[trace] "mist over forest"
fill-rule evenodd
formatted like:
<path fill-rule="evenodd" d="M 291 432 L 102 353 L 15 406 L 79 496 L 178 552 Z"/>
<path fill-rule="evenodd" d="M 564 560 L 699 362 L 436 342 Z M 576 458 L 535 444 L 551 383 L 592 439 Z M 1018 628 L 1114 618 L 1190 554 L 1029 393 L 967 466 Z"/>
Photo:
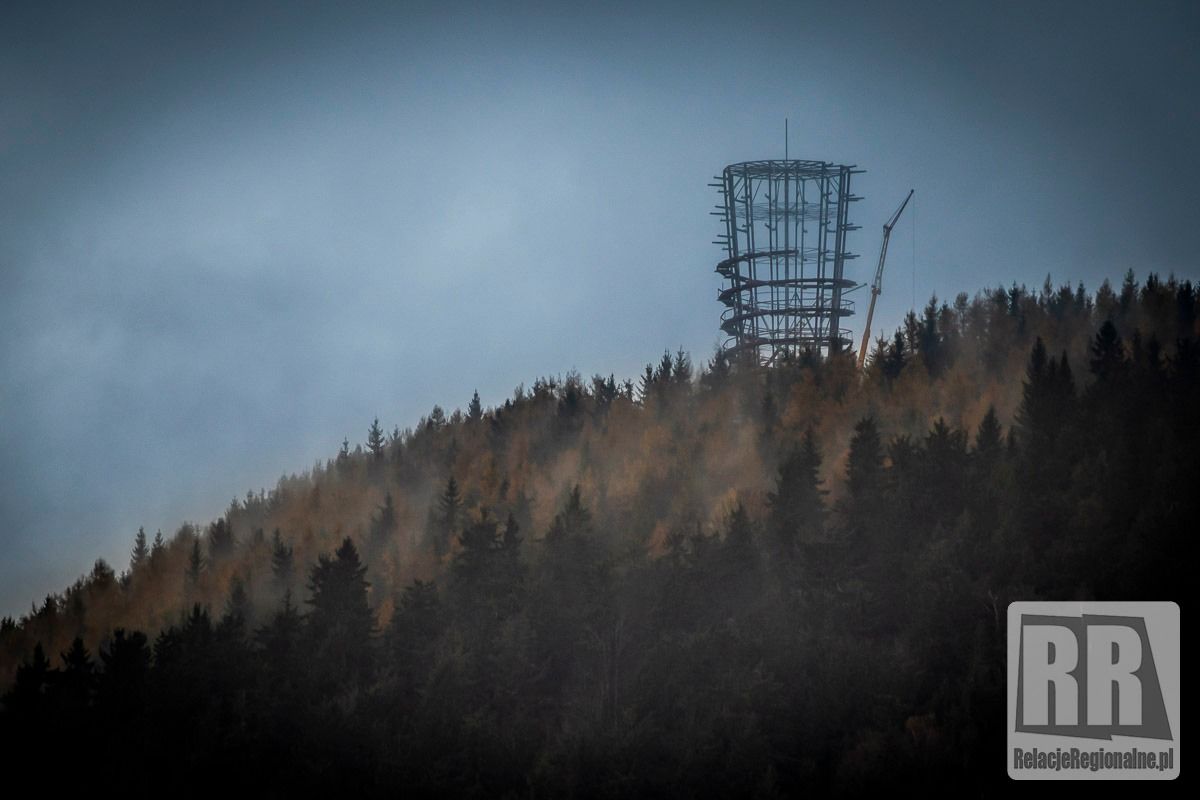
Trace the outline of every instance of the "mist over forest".
<path fill-rule="evenodd" d="M 70 763 L 80 775 L 127 763 L 146 783 L 189 774 L 191 792 L 232 780 L 245 792 L 553 796 L 862 794 L 903 783 L 984 791 L 1003 786 L 1005 609 L 1010 600 L 1094 600 L 1183 597 L 1185 534 L 1194 531 L 1200 505 L 1200 301 L 1192 282 L 1130 273 L 1116 286 L 1002 286 L 929 303 L 875 343 L 862 376 L 850 352 L 757 365 L 667 350 L 636 376 L 570 374 L 535 379 L 490 409 L 475 396 L 434 408 L 420 420 L 364 419 L 362 443 L 346 441 L 333 457 L 173 531 L 130 531 L 131 560 L 95 568 L 20 617 L 0 621 L 0 748 L 14 764 Z"/>

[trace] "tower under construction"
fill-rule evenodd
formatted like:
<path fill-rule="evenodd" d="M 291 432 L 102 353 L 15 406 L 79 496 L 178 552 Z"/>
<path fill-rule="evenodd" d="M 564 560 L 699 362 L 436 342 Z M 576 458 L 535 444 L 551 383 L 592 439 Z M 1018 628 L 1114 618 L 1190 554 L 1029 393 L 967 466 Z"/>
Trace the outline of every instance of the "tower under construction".
<path fill-rule="evenodd" d="M 853 313 L 853 304 L 844 294 L 857 284 L 843 276 L 845 261 L 856 257 L 845 249 L 847 233 L 858 228 L 848 221 L 849 204 L 859 199 L 850 192 L 850 176 L 863 172 L 851 166 L 807 160 L 769 160 L 730 164 L 715 181 L 723 200 L 715 213 L 723 222 L 723 232 L 716 243 L 725 246 L 726 256 L 715 268 L 729 283 L 717 296 L 726 307 L 720 327 L 729 335 L 726 349 L 766 364 L 807 351 L 823 357 L 851 346 L 850 330 L 842 327 L 842 320 Z"/>

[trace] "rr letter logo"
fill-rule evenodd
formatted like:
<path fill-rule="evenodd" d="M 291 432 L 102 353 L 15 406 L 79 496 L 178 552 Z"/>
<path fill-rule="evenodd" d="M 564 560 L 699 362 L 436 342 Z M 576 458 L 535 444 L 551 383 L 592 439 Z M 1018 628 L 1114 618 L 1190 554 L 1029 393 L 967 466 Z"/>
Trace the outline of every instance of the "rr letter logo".
<path fill-rule="evenodd" d="M 1179 607 L 1173 603 L 1012 603 L 1008 618 L 1009 774 L 1015 778 L 1054 777 L 1173 777 L 1178 771 L 1179 659 Z M 1140 753 L 1133 743 L 1142 742 Z"/>

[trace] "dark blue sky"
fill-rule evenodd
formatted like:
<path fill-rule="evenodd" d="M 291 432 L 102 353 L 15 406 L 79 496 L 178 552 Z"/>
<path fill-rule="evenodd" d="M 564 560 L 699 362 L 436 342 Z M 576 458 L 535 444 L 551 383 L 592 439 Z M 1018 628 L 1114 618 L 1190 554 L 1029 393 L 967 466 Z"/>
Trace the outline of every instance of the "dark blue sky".
<path fill-rule="evenodd" d="M 878 322 L 892 328 L 916 301 L 1002 283 L 1118 279 L 1127 268 L 1198 278 L 1200 7 L 1195 3 L 998 3 L 582 5 L 259 4 L 4 4 L 0 19 L 0 613 L 18 613 L 104 556 L 121 567 L 138 524 L 171 533 L 185 518 L 205 523 L 236 497 L 333 454 L 344 435 L 360 442 L 373 416 L 405 428 L 433 406 L 463 406 L 477 387 L 486 404 L 500 402 L 520 382 L 573 369 L 630 376 L 667 346 L 707 357 L 718 340 L 712 176 L 728 162 L 783 156 L 783 117 L 791 118 L 791 155 L 859 164 L 869 172 L 858 177 L 853 277 L 868 281 L 883 221 L 911 186 L 917 201 L 895 233 Z"/>

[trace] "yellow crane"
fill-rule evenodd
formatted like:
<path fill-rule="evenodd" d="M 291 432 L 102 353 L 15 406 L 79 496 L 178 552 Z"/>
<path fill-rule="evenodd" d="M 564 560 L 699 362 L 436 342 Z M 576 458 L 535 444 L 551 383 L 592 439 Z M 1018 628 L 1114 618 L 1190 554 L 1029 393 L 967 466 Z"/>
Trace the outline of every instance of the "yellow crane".
<path fill-rule="evenodd" d="M 877 298 L 881 291 L 882 278 L 890 234 L 913 194 L 914 190 L 910 190 L 905 199 L 883 228 L 883 238 L 877 268 L 871 288 L 871 297 L 859 352 L 858 367 L 860 371 L 864 368 L 866 355 L 870 337 L 873 316 Z"/>

